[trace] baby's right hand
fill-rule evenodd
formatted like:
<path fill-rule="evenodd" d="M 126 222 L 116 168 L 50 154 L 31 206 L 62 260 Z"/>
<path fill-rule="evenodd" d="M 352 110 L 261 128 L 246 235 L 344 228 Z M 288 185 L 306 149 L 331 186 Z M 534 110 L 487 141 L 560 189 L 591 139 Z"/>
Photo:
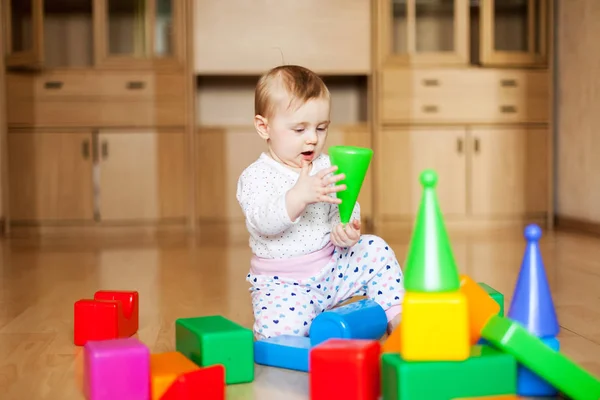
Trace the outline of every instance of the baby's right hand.
<path fill-rule="evenodd" d="M 330 193 L 338 192 L 346 189 L 346 184 L 336 185 L 332 185 L 339 181 L 345 179 L 345 174 L 332 175 L 338 169 L 337 166 L 332 166 L 312 176 L 309 175 L 310 163 L 304 160 L 299 179 L 294 187 L 290 190 L 299 202 L 305 206 L 309 204 L 320 202 L 324 202 L 336 204 L 340 204 L 341 200 L 335 197 L 329 196 Z"/>

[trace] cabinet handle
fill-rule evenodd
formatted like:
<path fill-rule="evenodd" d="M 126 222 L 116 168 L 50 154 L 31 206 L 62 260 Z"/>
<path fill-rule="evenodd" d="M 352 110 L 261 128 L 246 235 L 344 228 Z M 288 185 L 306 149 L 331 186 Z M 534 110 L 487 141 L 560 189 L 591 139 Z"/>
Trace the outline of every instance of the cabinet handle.
<path fill-rule="evenodd" d="M 517 85 L 517 81 L 513 79 L 502 79 L 501 82 L 501 86 L 504 87 L 516 87 Z"/>
<path fill-rule="evenodd" d="M 428 113 L 437 113 L 438 111 L 438 107 L 434 105 L 425 105 L 427 106 L 423 106 L 423 112 Z"/>
<path fill-rule="evenodd" d="M 506 106 L 506 105 L 500 107 L 501 112 L 507 114 L 511 113 L 515 113 L 517 112 L 517 108 L 514 106 L 509 106 L 511 105 Z"/>
<path fill-rule="evenodd" d="M 459 154 L 463 152 L 463 142 L 462 138 L 458 138 L 457 141 L 457 151 Z"/>
<path fill-rule="evenodd" d="M 63 85 L 63 82 L 59 81 L 47 81 L 46 83 L 45 81 L 44 87 L 47 89 L 61 89 Z"/>
<path fill-rule="evenodd" d="M 89 158 L 90 154 L 90 143 L 87 139 L 82 142 L 82 154 L 83 158 L 87 160 Z"/>
<path fill-rule="evenodd" d="M 143 89 L 145 86 L 145 82 L 141 81 L 131 81 L 127 83 L 127 89 L 131 90 L 138 89 Z"/>
<path fill-rule="evenodd" d="M 423 85 L 426 86 L 439 86 L 439 81 L 436 79 L 424 79 L 423 81 Z"/>
<path fill-rule="evenodd" d="M 475 138 L 474 141 L 474 149 L 475 153 L 479 153 L 480 147 L 480 142 L 478 138 Z"/>
<path fill-rule="evenodd" d="M 108 144 L 105 140 L 104 142 L 102 142 L 101 148 L 102 158 L 107 160 L 109 151 Z"/>

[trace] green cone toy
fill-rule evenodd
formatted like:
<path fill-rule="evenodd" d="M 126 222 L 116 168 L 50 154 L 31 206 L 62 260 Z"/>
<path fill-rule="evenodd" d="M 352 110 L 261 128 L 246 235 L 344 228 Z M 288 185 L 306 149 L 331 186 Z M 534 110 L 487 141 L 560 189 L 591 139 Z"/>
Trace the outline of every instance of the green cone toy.
<path fill-rule="evenodd" d="M 353 146 L 331 146 L 328 151 L 331 160 L 331 164 L 339 167 L 335 174 L 345 173 L 345 179 L 336 183 L 339 184 L 346 184 L 347 188 L 343 191 L 337 192 L 337 197 L 343 201 L 338 205 L 340 214 L 341 224 L 349 223 L 353 211 L 364 180 L 373 155 L 373 149 Z"/>
<path fill-rule="evenodd" d="M 435 189 L 438 177 L 434 170 L 425 170 L 420 174 L 420 179 L 423 190 L 421 201 L 412 235 L 406 262 L 405 279 L 405 290 L 415 292 L 447 292 L 459 290 L 460 284 L 459 275 L 439 205 Z"/>

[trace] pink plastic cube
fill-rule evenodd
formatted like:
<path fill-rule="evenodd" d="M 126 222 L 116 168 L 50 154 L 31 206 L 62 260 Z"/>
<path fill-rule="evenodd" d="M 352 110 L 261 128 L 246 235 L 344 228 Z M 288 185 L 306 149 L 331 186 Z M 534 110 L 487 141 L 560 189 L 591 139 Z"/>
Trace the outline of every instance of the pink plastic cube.
<path fill-rule="evenodd" d="M 150 396 L 150 350 L 136 338 L 124 338 L 99 341 L 88 341 L 84 347 L 85 370 L 84 381 L 85 396 L 89 400 L 139 400 L 148 400 Z"/>

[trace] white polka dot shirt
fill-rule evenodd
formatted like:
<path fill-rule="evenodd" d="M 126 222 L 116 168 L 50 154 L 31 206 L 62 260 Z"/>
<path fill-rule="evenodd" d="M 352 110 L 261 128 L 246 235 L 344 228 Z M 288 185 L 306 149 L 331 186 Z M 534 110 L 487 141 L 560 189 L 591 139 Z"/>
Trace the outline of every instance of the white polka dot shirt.
<path fill-rule="evenodd" d="M 287 212 L 285 202 L 285 195 L 295 184 L 299 177 L 299 173 L 279 163 L 263 152 L 259 158 L 243 171 L 238 181 L 236 197 L 246 218 L 246 225 L 250 235 L 249 243 L 254 255 L 263 258 L 288 258 L 307 254 L 320 250 L 329 243 L 331 228 L 340 221 L 338 204 L 322 203 L 309 204 L 297 220 L 292 221 Z M 309 174 L 313 175 L 331 165 L 329 155 L 322 154 L 313 161 L 313 167 Z M 356 202 L 351 219 L 360 219 L 360 204 Z"/>

